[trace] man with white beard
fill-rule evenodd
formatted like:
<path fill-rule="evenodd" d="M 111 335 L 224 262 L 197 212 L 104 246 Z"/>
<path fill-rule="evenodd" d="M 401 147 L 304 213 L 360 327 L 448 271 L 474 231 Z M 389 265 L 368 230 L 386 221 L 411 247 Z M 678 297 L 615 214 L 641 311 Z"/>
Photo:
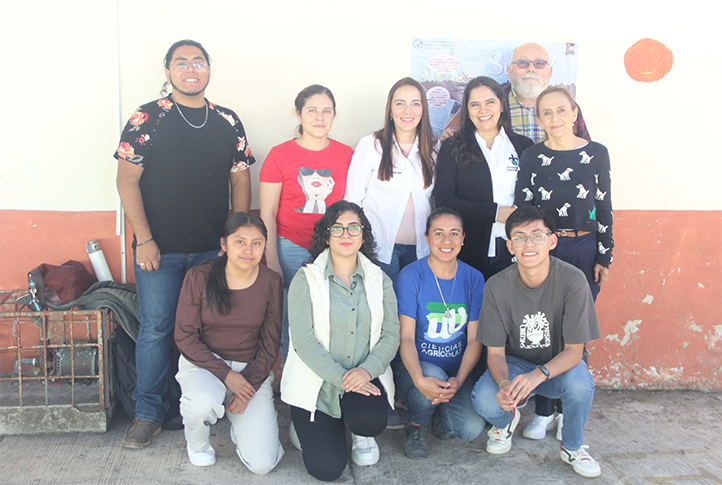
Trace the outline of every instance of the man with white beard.
<path fill-rule="evenodd" d="M 512 55 L 512 61 L 507 69 L 511 85 L 504 86 L 505 92 L 508 96 L 513 131 L 530 138 L 537 144 L 545 139 L 544 131 L 539 125 L 536 118 L 536 101 L 540 93 L 549 86 L 552 73 L 552 67 L 549 63 L 549 57 L 547 52 L 541 45 L 533 43 L 526 43 L 516 48 Z M 580 110 L 574 126 L 575 135 L 590 140 L 588 132 Z"/>

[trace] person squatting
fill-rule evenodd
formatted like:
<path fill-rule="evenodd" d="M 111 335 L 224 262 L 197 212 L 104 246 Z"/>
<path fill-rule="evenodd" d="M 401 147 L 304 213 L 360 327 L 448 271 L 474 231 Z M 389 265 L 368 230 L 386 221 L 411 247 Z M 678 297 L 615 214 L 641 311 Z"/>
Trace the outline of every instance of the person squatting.
<path fill-rule="evenodd" d="M 231 110 L 205 99 L 212 59 L 200 43 L 184 39 L 172 45 L 163 60 L 170 94 L 137 108 L 126 125 L 116 152 L 118 193 L 134 234 L 133 245 L 140 323 L 136 353 L 135 418 L 123 441 L 125 448 L 145 448 L 163 428 L 184 428 L 189 462 L 199 467 L 215 465 L 216 455 L 210 441 L 211 426 L 227 414 L 238 458 L 254 474 L 268 474 L 284 456 L 272 386 L 276 360 L 283 359 L 280 399 L 291 407 L 290 437 L 310 475 L 327 482 L 338 479 L 347 465 L 346 428 L 351 432 L 351 461 L 358 466 L 373 466 L 381 458 L 375 438 L 387 428 L 405 428 L 404 454 L 412 459 L 428 458 L 427 426 L 439 440 L 475 440 L 490 423 L 486 448 L 489 454 L 509 453 L 523 402 L 534 395 L 538 410 L 522 435 L 539 440 L 556 424 L 561 460 L 583 477 L 599 477 L 602 469 L 586 450 L 582 433 L 593 402 L 594 383 L 587 367 L 585 344 L 601 337 L 594 304 L 601 285 L 607 281 L 614 247 L 609 154 L 602 144 L 591 141 L 579 108 L 565 88 L 549 85 L 552 69 L 547 52 L 538 44 L 525 44 L 514 50 L 506 88 L 487 76 L 474 78 L 465 89 L 457 131 L 447 130 L 439 141 L 432 132 L 424 87 L 410 77 L 399 80 L 389 90 L 381 129 L 362 138 L 355 149 L 329 138 L 336 116 L 336 101 L 329 87 L 315 84 L 302 89 L 293 102 L 299 135 L 271 149 L 260 172 L 260 216 L 250 212 L 250 166 L 255 162 L 240 118 Z M 169 391 L 180 386 L 180 400 Z"/>

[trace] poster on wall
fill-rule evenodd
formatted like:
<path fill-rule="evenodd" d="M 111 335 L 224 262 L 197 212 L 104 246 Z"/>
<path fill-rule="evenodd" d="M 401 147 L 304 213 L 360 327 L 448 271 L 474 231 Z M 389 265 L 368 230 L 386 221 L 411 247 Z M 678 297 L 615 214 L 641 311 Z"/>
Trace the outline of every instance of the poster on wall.
<path fill-rule="evenodd" d="M 504 87 L 509 84 L 508 69 L 514 49 L 527 41 L 501 41 L 458 39 L 442 39 L 418 37 L 412 39 L 411 70 L 411 77 L 419 81 L 426 90 L 432 127 L 435 135 L 439 136 L 447 126 L 458 127 L 459 123 L 457 119 L 466 84 L 472 79 L 478 76 L 487 76 L 492 78 Z M 564 85 L 574 97 L 576 88 L 577 48 L 576 43 L 554 42 L 549 43 L 538 42 L 547 50 L 552 71 L 550 85 Z"/>

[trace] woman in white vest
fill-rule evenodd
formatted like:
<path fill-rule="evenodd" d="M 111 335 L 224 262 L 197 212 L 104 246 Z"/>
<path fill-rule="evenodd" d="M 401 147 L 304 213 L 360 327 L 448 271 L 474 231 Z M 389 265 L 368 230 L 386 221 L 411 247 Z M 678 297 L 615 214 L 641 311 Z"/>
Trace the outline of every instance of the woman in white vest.
<path fill-rule="evenodd" d="M 399 326 L 396 299 L 391 281 L 377 265 L 375 240 L 368 220 L 359 205 L 340 200 L 328 207 L 323 217 L 316 223 L 310 250 L 313 261 L 302 268 L 293 279 L 289 289 L 289 314 L 290 348 L 281 383 L 281 399 L 290 405 L 292 421 L 298 440 L 293 443 L 302 450 L 305 465 L 309 473 L 319 480 L 332 481 L 340 477 L 348 461 L 345 430 L 346 424 L 352 433 L 352 460 L 358 466 L 373 465 L 379 460 L 379 449 L 373 437 L 379 435 L 386 427 L 388 405 L 393 405 L 394 388 L 392 373 L 389 365 L 399 347 Z"/>

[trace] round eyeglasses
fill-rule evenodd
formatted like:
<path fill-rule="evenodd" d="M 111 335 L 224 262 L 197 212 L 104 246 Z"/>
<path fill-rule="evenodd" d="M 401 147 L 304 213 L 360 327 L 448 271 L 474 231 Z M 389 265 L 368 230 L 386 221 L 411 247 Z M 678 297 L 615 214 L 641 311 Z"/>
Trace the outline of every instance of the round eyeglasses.
<path fill-rule="evenodd" d="M 357 237 L 361 235 L 363 229 L 363 225 L 352 225 L 347 227 L 341 226 L 333 226 L 328 229 L 331 237 L 338 238 L 342 237 L 345 231 L 347 232 L 350 237 Z"/>
<path fill-rule="evenodd" d="M 208 63 L 197 61 L 192 63 L 184 62 L 178 62 L 171 65 L 174 71 L 179 72 L 186 72 L 191 65 L 196 72 L 205 72 L 208 68 Z"/>
<path fill-rule="evenodd" d="M 530 236 L 523 235 L 512 237 L 511 239 L 513 247 L 520 248 L 526 246 L 528 237 L 534 245 L 542 245 L 546 243 L 548 236 L 553 233 L 549 232 L 547 233 L 535 233 Z"/>
<path fill-rule="evenodd" d="M 518 60 L 510 63 L 512 64 L 516 64 L 518 68 L 523 69 L 527 69 L 532 63 L 535 69 L 544 69 L 549 63 L 545 60 L 536 60 L 532 61 L 526 60 Z"/>

